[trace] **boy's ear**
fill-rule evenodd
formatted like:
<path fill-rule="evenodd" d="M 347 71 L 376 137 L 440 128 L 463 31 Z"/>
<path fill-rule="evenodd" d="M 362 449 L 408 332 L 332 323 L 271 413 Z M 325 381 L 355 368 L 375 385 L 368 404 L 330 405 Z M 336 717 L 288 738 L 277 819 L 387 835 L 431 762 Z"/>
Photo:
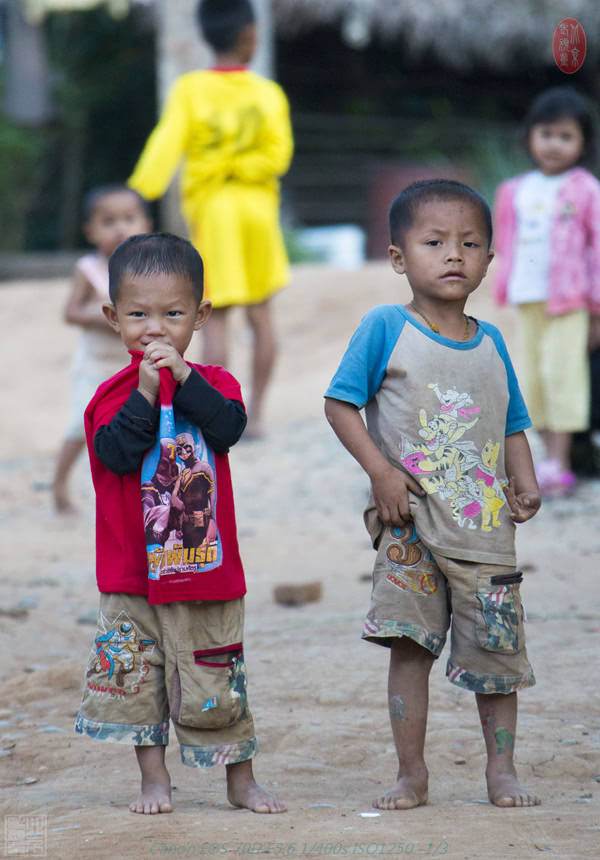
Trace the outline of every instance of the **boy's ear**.
<path fill-rule="evenodd" d="M 488 252 L 488 257 L 487 262 L 483 274 L 484 278 L 487 273 L 488 268 L 493 259 L 495 255 L 494 251 L 490 249 Z"/>
<path fill-rule="evenodd" d="M 194 323 L 194 331 L 198 330 L 207 322 L 212 310 L 212 303 L 208 300 L 203 300 L 198 306 Z"/>
<path fill-rule="evenodd" d="M 102 310 L 105 317 L 109 325 L 115 332 L 120 333 L 120 327 L 115 307 L 110 303 L 104 303 L 102 306 Z"/>
<path fill-rule="evenodd" d="M 406 270 L 405 265 L 405 258 L 402 250 L 399 246 L 393 245 L 389 245 L 388 251 L 392 267 L 397 274 L 405 274 Z"/>

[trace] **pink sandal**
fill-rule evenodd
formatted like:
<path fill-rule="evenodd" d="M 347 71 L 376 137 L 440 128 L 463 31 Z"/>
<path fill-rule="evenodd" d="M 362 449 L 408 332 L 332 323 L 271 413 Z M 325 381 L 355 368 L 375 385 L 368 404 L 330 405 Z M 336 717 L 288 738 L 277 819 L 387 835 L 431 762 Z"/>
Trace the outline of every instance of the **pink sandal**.
<path fill-rule="evenodd" d="M 576 480 L 575 474 L 570 471 L 563 471 L 558 461 L 554 459 L 548 459 L 540 462 L 536 468 L 536 475 L 540 489 L 543 498 L 557 498 L 569 496 L 573 491 Z"/>

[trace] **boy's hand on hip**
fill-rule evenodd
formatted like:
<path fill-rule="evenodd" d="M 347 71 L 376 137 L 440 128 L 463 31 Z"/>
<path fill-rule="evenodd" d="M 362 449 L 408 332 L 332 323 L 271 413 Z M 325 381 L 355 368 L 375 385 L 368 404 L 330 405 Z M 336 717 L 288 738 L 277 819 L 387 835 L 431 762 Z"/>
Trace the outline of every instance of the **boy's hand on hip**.
<path fill-rule="evenodd" d="M 539 492 L 534 490 L 515 493 L 515 479 L 511 476 L 509 484 L 502 488 L 511 511 L 511 516 L 514 522 L 521 523 L 527 521 L 535 515 L 541 506 L 541 498 Z"/>
<path fill-rule="evenodd" d="M 148 361 L 157 371 L 161 368 L 165 367 L 170 369 L 175 381 L 181 385 L 185 382 L 191 372 L 191 368 L 187 364 L 175 347 L 168 343 L 163 341 L 152 341 L 146 348 L 144 354 L 144 361 Z"/>
<path fill-rule="evenodd" d="M 387 463 L 387 466 L 375 475 L 371 476 L 373 494 L 378 514 L 383 523 L 387 525 L 401 526 L 407 523 L 411 518 L 408 490 L 420 496 L 426 495 L 424 491 L 414 479 L 402 471 Z"/>

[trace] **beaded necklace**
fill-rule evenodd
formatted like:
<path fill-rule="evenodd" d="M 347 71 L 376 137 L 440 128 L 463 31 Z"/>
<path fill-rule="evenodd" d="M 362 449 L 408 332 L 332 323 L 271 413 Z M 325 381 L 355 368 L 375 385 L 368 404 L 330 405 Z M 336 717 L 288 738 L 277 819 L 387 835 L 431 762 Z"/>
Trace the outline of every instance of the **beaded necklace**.
<path fill-rule="evenodd" d="M 439 328 L 436 324 L 431 322 L 426 315 L 415 307 L 413 301 L 409 305 L 415 312 L 423 318 L 431 330 L 438 334 L 440 334 Z M 465 321 L 465 329 L 462 340 L 465 341 L 469 340 L 470 328 L 470 324 L 469 317 L 465 314 L 463 314 Z"/>

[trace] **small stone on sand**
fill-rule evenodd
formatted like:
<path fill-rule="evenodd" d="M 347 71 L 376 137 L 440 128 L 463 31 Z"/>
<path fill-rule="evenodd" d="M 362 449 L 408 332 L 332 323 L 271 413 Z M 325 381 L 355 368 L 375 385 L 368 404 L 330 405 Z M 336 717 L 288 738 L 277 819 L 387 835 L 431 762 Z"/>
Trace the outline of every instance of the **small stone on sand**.
<path fill-rule="evenodd" d="M 275 586 L 273 590 L 273 597 L 276 603 L 288 606 L 299 606 L 305 603 L 320 600 L 322 596 L 322 582 L 311 582 L 313 583 L 295 584 L 288 584 Z"/>

